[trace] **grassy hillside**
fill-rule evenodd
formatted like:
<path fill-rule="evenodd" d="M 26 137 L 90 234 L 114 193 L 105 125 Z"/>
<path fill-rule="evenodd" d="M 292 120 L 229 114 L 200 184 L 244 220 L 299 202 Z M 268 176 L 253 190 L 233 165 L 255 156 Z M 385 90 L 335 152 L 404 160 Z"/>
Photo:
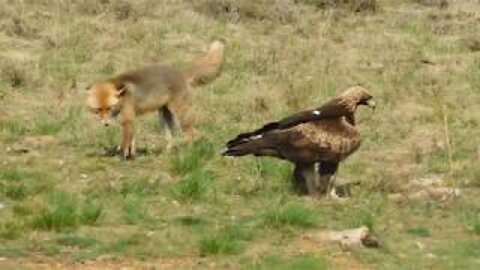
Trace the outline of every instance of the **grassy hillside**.
<path fill-rule="evenodd" d="M 151 0 L 15 1 L 1 0 L 0 8 L 0 165 L 0 269 L 17 269 L 19 263 L 27 269 L 82 266 L 84 270 L 121 267 L 133 269 L 150 266 L 166 269 L 478 269 L 480 253 L 480 7 L 474 0 L 347 0 L 339 1 L 317 0 L 180 0 L 158 1 Z M 337 178 L 359 183 L 347 201 L 302 199 L 293 193 L 290 181 L 291 165 L 278 160 L 253 158 L 227 159 L 218 155 L 225 141 L 239 133 L 299 110 L 317 106 L 349 86 L 360 83 L 370 89 L 378 104 L 377 111 L 360 110 L 357 117 L 364 141 L 359 151 L 341 165 Z M 164 152 L 165 141 L 155 114 L 143 117 L 137 125 L 136 135 L 141 154 L 135 160 L 125 163 L 110 153 L 120 139 L 119 127 L 102 128 L 84 106 L 85 88 L 93 80 L 163 60 L 181 69 L 216 37 L 227 40 L 226 61 L 222 75 L 216 81 L 195 91 L 195 108 L 202 139 L 173 153 Z M 343 249 L 336 245 L 317 245 L 302 238 L 305 233 L 323 229 L 348 229 L 367 225 L 383 243 L 382 249 Z M 412 183 L 439 180 L 441 186 L 461 189 L 459 197 L 440 200 L 431 196 L 409 197 Z M 403 199 L 392 199 L 392 194 L 404 194 Z"/>

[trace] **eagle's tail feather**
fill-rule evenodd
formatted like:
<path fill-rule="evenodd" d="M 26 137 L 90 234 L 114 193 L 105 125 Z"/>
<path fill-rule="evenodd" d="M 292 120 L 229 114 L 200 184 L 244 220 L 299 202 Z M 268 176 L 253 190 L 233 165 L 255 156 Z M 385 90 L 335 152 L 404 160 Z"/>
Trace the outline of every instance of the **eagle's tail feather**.
<path fill-rule="evenodd" d="M 265 133 L 278 127 L 279 124 L 277 122 L 273 122 L 265 125 L 261 128 L 251 132 L 248 132 L 240 134 L 238 136 L 231 140 L 227 142 L 227 147 L 229 148 L 234 147 L 241 144 L 249 141 L 253 139 L 261 138 L 263 137 Z"/>

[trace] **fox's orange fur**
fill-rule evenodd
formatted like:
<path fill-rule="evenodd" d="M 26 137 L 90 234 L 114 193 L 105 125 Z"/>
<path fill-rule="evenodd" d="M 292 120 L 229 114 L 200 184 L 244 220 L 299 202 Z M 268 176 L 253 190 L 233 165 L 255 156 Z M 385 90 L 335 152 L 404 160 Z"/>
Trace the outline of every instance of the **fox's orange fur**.
<path fill-rule="evenodd" d="M 159 64 L 141 69 L 127 72 L 108 79 L 97 81 L 88 88 L 87 104 L 91 111 L 97 114 L 103 125 L 109 125 L 112 119 L 117 117 L 122 128 L 122 141 L 120 146 L 123 158 L 131 157 L 135 155 L 133 124 L 135 117 L 156 110 L 165 125 L 168 142 L 168 149 L 171 145 L 172 135 L 177 126 L 185 133 L 188 141 L 192 141 L 194 136 L 191 88 L 214 79 L 220 72 L 224 56 L 224 42 L 215 40 L 204 55 L 194 60 L 186 71 L 178 71 L 167 65 Z"/>

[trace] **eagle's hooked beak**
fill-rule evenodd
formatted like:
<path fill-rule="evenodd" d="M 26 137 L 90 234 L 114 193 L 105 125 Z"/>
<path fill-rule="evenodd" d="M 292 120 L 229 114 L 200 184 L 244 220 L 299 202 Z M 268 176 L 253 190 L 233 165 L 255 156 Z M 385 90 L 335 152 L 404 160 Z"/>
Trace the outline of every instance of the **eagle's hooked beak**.
<path fill-rule="evenodd" d="M 376 104 L 374 100 L 373 99 L 369 99 L 366 103 L 367 106 L 373 110 L 375 110 Z"/>

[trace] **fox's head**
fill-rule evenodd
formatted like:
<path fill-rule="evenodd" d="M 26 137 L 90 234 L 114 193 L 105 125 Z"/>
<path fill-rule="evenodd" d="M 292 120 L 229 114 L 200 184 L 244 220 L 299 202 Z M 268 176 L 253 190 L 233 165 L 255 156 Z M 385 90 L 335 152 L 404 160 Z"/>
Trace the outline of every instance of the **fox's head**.
<path fill-rule="evenodd" d="M 87 101 L 87 105 L 92 113 L 96 114 L 101 122 L 102 125 L 107 126 L 111 123 L 113 119 L 117 116 L 120 111 L 121 101 L 122 96 L 126 93 L 126 89 L 125 85 L 116 85 L 110 82 L 99 82 L 95 83 L 87 88 L 88 94 Z"/>

